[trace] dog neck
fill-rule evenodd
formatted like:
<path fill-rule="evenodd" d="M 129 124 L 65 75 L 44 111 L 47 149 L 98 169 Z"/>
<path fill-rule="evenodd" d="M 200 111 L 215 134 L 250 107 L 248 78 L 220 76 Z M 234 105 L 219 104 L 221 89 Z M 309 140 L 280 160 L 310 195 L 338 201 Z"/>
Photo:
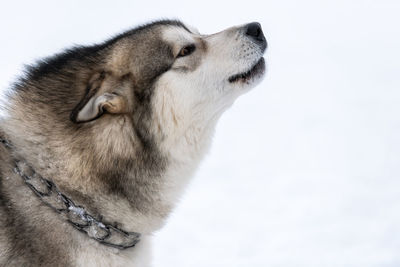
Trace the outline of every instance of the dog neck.
<path fill-rule="evenodd" d="M 186 131 L 187 136 L 177 143 L 170 143 L 165 147 L 168 151 L 155 151 L 153 147 L 135 147 L 133 154 L 124 154 L 127 146 L 135 145 L 137 140 L 133 142 L 128 138 L 108 141 L 101 149 L 90 144 L 100 142 L 104 135 L 112 136 L 114 130 L 121 131 L 121 121 L 114 120 L 114 125 L 108 125 L 109 132 L 103 132 L 97 136 L 98 140 L 77 143 L 71 135 L 53 134 L 57 136 L 63 136 L 64 140 L 56 139 L 52 136 L 43 136 L 42 132 L 37 134 L 33 131 L 28 135 L 20 134 L 34 126 L 29 124 L 39 123 L 12 117 L 2 123 L 2 127 L 7 134 L 7 138 L 15 145 L 15 154 L 26 160 L 29 165 L 33 167 L 36 172 L 55 183 L 61 192 L 71 198 L 78 205 L 84 207 L 86 212 L 97 218 L 102 215 L 105 221 L 118 222 L 117 227 L 127 232 L 139 232 L 143 234 L 149 234 L 161 228 L 176 203 L 195 168 L 205 151 L 203 144 L 188 144 L 198 138 L 208 143 L 210 133 L 201 133 L 207 137 L 196 137 L 190 130 Z M 203 149 L 201 153 L 191 146 L 197 145 Z M 92 130 L 96 132 L 96 127 L 102 128 L 100 120 Z M 82 137 L 80 140 L 89 140 Z M 170 150 L 173 146 L 175 151 Z"/>

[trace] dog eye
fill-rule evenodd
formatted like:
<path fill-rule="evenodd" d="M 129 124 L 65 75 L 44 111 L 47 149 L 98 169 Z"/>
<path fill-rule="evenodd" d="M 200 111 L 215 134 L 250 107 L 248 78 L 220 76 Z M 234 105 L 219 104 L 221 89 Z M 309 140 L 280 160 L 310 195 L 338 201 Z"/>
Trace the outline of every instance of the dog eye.
<path fill-rule="evenodd" d="M 195 51 L 196 48 L 194 44 L 193 44 L 186 46 L 181 49 L 177 56 L 177 58 L 187 56 L 191 54 Z"/>

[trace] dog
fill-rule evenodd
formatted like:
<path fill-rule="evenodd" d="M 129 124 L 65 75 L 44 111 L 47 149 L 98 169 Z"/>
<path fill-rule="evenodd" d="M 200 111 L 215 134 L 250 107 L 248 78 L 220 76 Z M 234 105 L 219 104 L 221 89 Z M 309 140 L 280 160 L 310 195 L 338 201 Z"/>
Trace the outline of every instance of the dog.
<path fill-rule="evenodd" d="M 203 35 L 193 28 L 175 20 L 161 20 L 137 27 L 96 45 L 74 47 L 54 56 L 41 60 L 26 69 L 25 73 L 2 98 L 0 131 L 0 266 L 130 266 L 143 267 L 151 265 L 151 234 L 162 227 L 200 161 L 209 147 L 216 124 L 221 115 L 240 96 L 258 84 L 263 78 L 265 71 L 264 52 L 268 46 L 260 24 L 255 22 L 230 28 L 215 34 Z"/>

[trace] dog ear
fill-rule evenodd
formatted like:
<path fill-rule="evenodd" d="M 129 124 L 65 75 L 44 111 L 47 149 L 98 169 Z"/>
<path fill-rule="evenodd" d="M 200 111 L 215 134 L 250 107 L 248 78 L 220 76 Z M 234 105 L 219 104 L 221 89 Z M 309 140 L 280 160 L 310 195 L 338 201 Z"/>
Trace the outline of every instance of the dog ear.
<path fill-rule="evenodd" d="M 71 113 L 70 116 L 71 121 L 75 123 L 82 123 L 92 121 L 100 117 L 105 113 L 114 114 L 120 114 L 127 113 L 129 110 L 126 95 L 125 88 L 120 84 L 111 78 L 111 75 L 103 72 L 94 75 L 90 80 L 87 87 L 85 96 L 74 109 Z"/>

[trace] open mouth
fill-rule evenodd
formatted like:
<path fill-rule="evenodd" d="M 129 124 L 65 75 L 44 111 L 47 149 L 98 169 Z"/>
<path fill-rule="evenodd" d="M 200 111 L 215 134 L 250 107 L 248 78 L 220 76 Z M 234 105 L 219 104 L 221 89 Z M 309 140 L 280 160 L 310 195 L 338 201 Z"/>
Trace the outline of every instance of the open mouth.
<path fill-rule="evenodd" d="M 256 63 L 256 64 L 247 71 L 242 73 L 238 74 L 232 76 L 228 79 L 230 83 L 241 82 L 246 82 L 256 76 L 262 75 L 265 69 L 265 61 L 263 57 Z"/>

